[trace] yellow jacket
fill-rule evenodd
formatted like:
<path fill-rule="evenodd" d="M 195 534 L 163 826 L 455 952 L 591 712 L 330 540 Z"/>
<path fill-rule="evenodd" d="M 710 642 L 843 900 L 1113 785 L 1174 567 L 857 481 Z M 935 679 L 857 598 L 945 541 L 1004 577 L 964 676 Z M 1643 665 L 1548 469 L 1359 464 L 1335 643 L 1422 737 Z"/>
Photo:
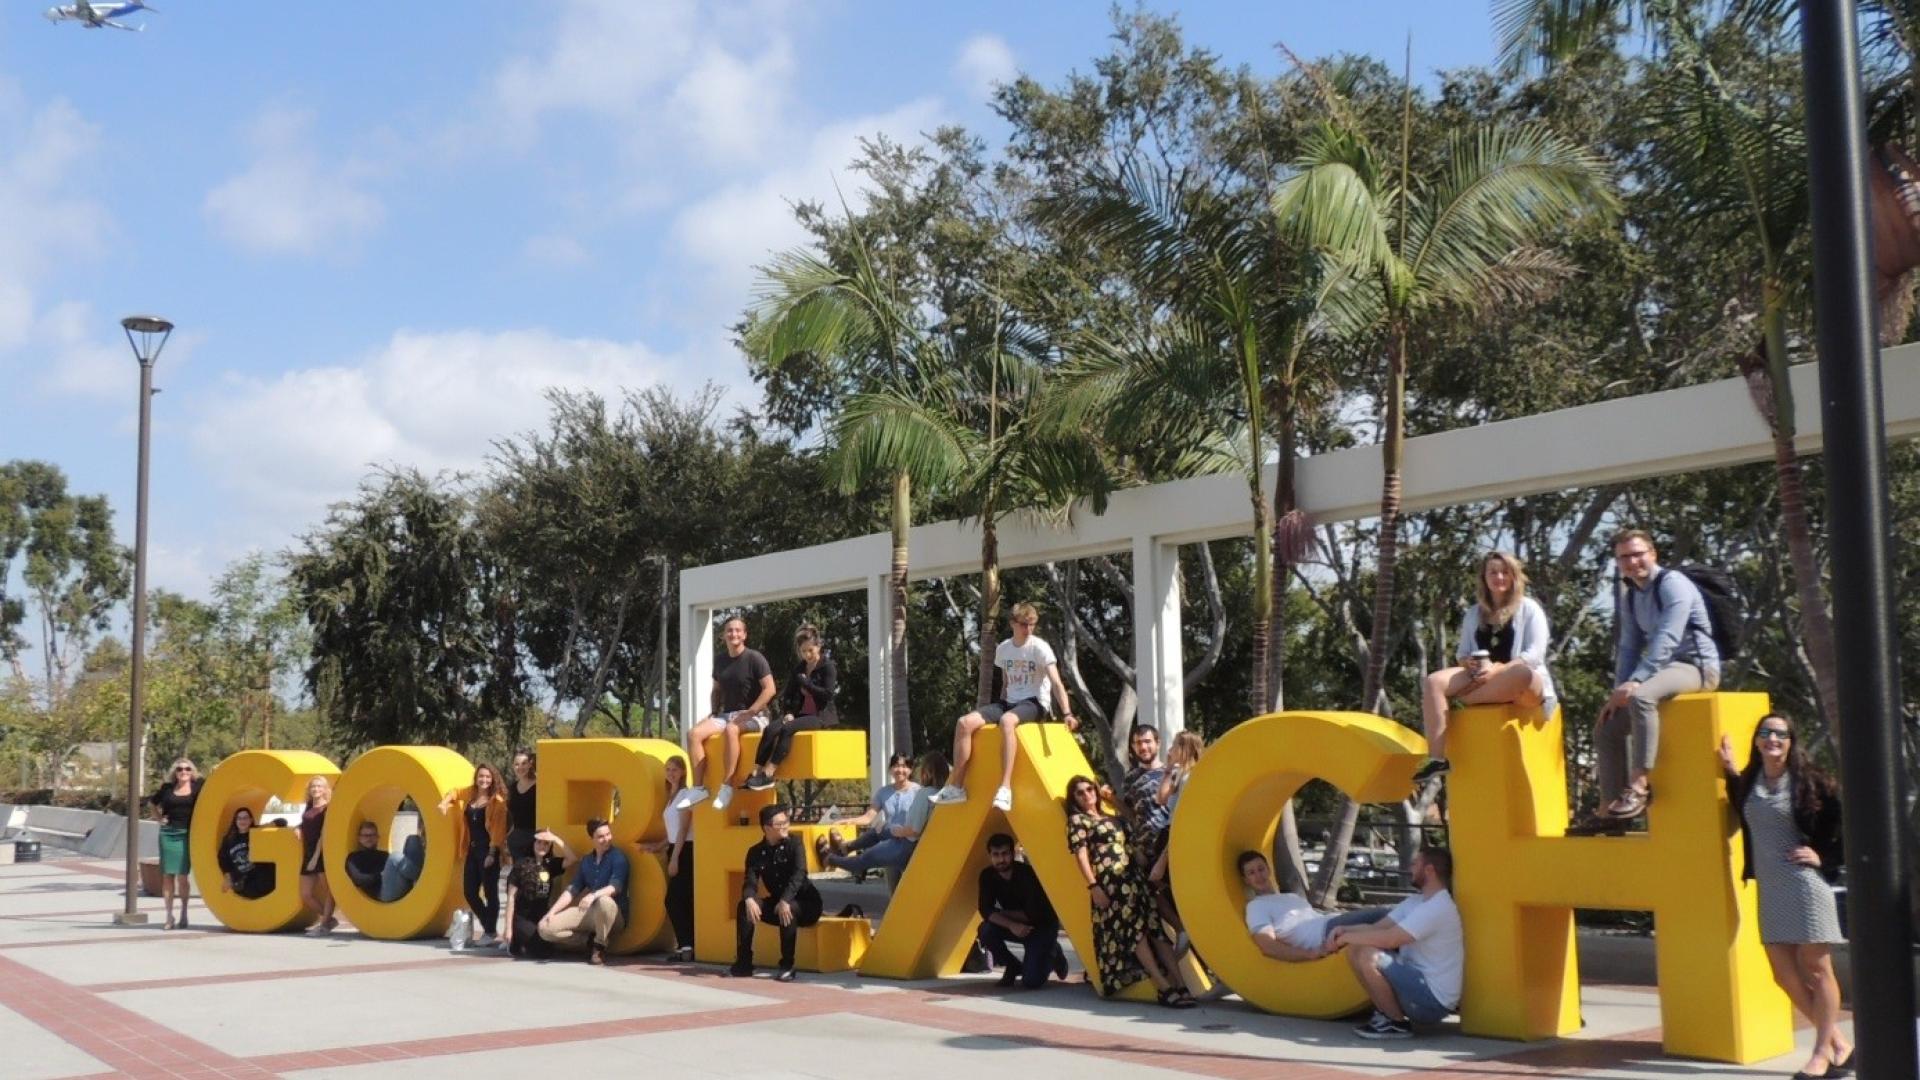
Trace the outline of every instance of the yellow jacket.
<path fill-rule="evenodd" d="M 504 849 L 509 828 L 508 810 L 504 795 L 496 793 L 490 799 L 486 809 L 486 824 L 490 848 Z M 452 816 L 455 829 L 455 850 L 463 855 L 469 848 L 469 838 L 466 811 L 475 798 L 475 789 L 470 785 L 458 793 L 446 811 Z"/>

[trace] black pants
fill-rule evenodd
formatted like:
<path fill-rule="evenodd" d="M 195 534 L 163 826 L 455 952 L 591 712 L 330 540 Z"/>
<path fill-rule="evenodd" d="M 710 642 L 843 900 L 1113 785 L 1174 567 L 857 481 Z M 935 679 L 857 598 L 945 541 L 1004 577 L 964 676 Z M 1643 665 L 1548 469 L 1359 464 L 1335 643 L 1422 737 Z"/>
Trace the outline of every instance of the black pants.
<path fill-rule="evenodd" d="M 798 929 L 817 924 L 823 913 L 822 898 L 816 889 L 809 885 L 802 888 L 792 905 L 794 917 L 791 924 L 782 926 L 774 909 L 775 901 L 770 897 L 759 899 L 762 920 L 779 929 L 781 950 L 780 966 L 783 970 L 793 968 Z M 755 924 L 747 917 L 744 899 L 736 908 L 736 955 L 734 971 L 751 971 Z"/>
<path fill-rule="evenodd" d="M 538 934 L 538 922 L 544 911 L 524 911 L 516 904 L 512 929 L 512 938 L 509 950 L 511 955 L 539 959 L 549 959 L 554 954 L 554 946 Z"/>
<path fill-rule="evenodd" d="M 767 729 L 763 732 L 756 754 L 756 764 L 764 769 L 778 767 L 790 754 L 794 737 L 798 732 L 821 729 L 828 726 L 827 719 L 818 713 L 794 717 L 790 722 L 777 717 L 770 720 Z"/>
<path fill-rule="evenodd" d="M 1043 985 L 1053 969 L 1055 956 L 1059 949 L 1057 924 L 1037 925 L 1027 937 L 1021 939 L 995 923 L 983 921 L 979 929 L 979 941 L 1002 968 L 1020 967 L 1022 984 L 1029 989 Z M 1025 956 L 1017 959 L 1009 948 L 1009 944 L 1020 944 Z"/>
<path fill-rule="evenodd" d="M 487 859 L 491 850 L 487 848 L 471 847 L 466 857 L 464 871 L 464 893 L 467 904 L 487 936 L 497 933 L 499 909 L 499 871 L 497 865 L 487 865 Z"/>
<path fill-rule="evenodd" d="M 516 863 L 519 859 L 531 857 L 533 853 L 534 833 L 533 829 L 514 828 L 509 831 L 507 838 L 507 845 L 509 858 Z"/>
<path fill-rule="evenodd" d="M 678 873 L 668 878 L 665 895 L 665 906 L 678 947 L 687 948 L 694 946 L 694 844 L 688 841 L 680 848 Z"/>

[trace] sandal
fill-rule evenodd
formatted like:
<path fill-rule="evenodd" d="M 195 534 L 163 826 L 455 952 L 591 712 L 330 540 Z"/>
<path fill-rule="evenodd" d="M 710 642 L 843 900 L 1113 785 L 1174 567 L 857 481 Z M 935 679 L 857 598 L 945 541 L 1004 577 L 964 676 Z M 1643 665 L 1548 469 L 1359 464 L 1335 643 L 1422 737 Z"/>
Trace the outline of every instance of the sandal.
<path fill-rule="evenodd" d="M 170 915 L 166 920 L 162 928 L 163 930 L 170 931 L 175 929 L 176 924 L 174 919 Z"/>
<path fill-rule="evenodd" d="M 1170 987 L 1157 993 L 1157 1002 L 1164 1007 L 1176 1009 L 1185 1009 L 1196 1008 L 1199 1004 L 1184 987 Z"/>
<path fill-rule="evenodd" d="M 1638 817 L 1646 812 L 1653 798 L 1653 791 L 1628 788 L 1600 812 L 1601 816 L 1617 820 L 1629 820 Z"/>

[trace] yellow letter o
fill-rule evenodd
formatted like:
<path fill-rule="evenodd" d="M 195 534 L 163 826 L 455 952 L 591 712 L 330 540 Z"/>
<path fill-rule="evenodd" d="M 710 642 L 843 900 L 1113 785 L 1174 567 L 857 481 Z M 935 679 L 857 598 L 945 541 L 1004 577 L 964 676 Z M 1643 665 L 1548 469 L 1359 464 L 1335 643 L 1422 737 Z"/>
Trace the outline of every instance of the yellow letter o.
<path fill-rule="evenodd" d="M 459 870 L 464 853 L 455 850 L 453 821 L 435 809 L 446 790 L 470 784 L 474 767 L 465 757 L 449 748 L 434 746 L 388 746 L 371 750 L 352 762 L 334 790 L 322 853 L 329 886 L 342 913 L 367 936 L 391 941 L 444 934 L 455 911 L 464 904 Z M 385 903 L 360 891 L 346 874 L 346 856 L 356 848 L 359 825 L 366 820 L 375 823 L 383 837 L 389 835 L 392 819 L 402 799 L 410 797 L 419 809 L 426 856 L 418 879 L 404 897 Z"/>

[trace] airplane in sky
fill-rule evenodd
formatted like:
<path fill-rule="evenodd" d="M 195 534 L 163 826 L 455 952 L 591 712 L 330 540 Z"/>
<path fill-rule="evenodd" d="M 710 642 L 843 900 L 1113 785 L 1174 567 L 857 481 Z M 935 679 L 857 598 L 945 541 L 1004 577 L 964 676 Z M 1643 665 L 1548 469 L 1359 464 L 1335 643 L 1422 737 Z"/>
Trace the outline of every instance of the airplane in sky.
<path fill-rule="evenodd" d="M 146 5 L 144 0 L 116 0 L 112 2 L 93 3 L 88 0 L 76 0 L 71 4 L 56 6 L 46 10 L 43 15 L 51 22 L 75 21 L 90 29 L 105 27 L 137 32 L 144 29 L 144 25 L 133 26 L 117 21 L 137 11 L 156 11 Z"/>

